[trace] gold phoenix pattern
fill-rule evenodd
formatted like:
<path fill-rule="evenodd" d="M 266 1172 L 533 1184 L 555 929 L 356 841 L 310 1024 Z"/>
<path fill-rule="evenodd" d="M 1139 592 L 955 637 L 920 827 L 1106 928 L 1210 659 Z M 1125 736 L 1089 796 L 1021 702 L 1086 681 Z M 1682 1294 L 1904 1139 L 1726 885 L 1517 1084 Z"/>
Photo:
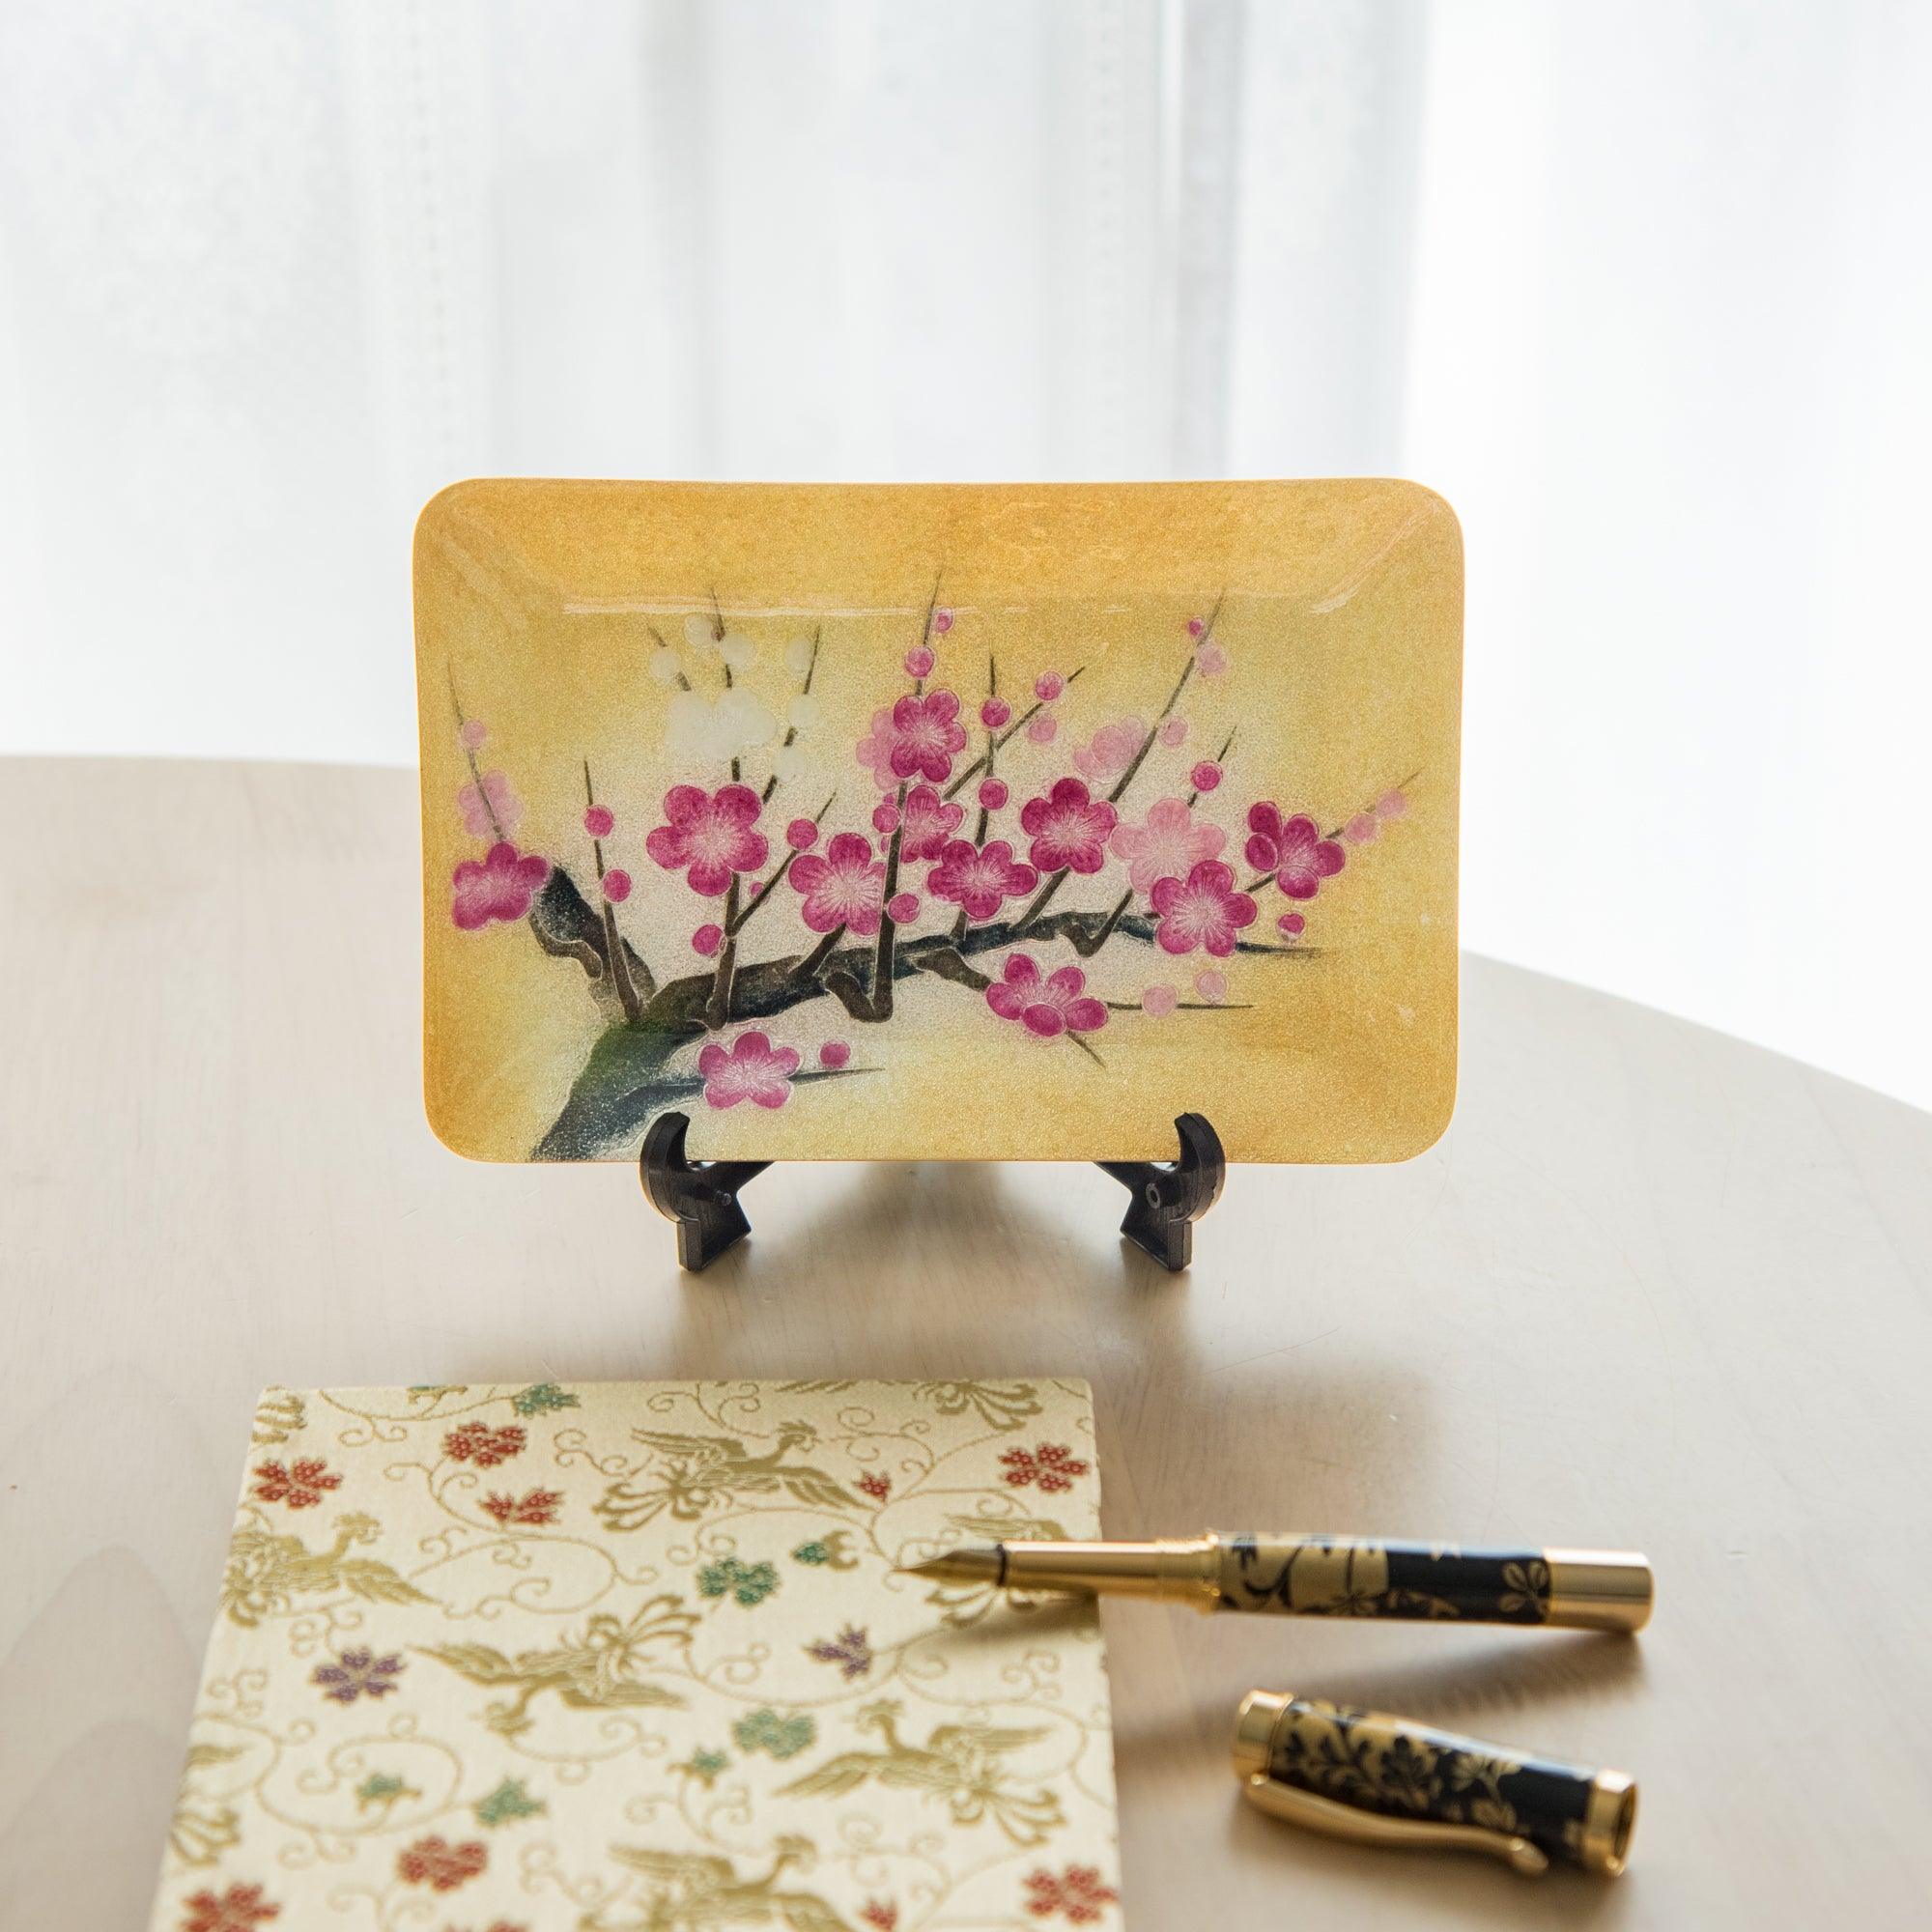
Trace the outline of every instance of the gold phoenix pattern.
<path fill-rule="evenodd" d="M 858 1932 L 1119 1924 L 1111 1729 L 1095 1607 L 1011 1601 L 990 1590 L 933 1585 L 895 1569 L 963 1539 L 1097 1535 L 1099 1492 L 1087 1385 L 1042 1379 L 902 1383 L 834 1381 L 497 1385 L 264 1393 L 153 1917 L 153 1932 L 275 1932 L 335 1924 L 364 1932 L 699 1932 L 715 1927 Z"/>

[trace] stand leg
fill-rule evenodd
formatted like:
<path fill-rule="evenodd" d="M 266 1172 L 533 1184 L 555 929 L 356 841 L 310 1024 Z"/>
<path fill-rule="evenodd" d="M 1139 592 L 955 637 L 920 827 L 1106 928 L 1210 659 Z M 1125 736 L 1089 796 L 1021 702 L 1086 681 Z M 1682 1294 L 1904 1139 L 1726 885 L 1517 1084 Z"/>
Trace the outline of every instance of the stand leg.
<path fill-rule="evenodd" d="M 1191 1264 L 1193 1222 L 1205 1214 L 1219 1197 L 1225 1181 L 1226 1164 L 1223 1149 L 1209 1121 L 1203 1115 L 1188 1112 L 1176 1120 L 1180 1157 L 1173 1162 L 1101 1162 L 1097 1165 L 1129 1189 L 1132 1199 L 1120 1232 L 1170 1271 L 1179 1271 Z"/>
<path fill-rule="evenodd" d="M 750 1232 L 750 1225 L 737 1199 L 739 1190 L 770 1164 L 762 1161 L 692 1163 L 684 1154 L 689 1117 L 675 1112 L 658 1116 L 647 1131 L 639 1156 L 640 1184 L 655 1209 L 676 1225 L 678 1264 L 690 1272 L 701 1271 Z"/>

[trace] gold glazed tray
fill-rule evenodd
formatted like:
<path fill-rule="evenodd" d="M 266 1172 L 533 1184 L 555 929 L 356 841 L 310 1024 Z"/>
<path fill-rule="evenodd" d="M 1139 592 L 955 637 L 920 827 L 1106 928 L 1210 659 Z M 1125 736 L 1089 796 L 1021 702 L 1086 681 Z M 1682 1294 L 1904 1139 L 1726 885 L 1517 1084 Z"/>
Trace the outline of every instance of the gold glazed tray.
<path fill-rule="evenodd" d="M 765 486 L 497 480 L 456 484 L 424 510 L 414 557 L 424 821 L 426 1103 L 436 1132 L 460 1153 L 492 1160 L 634 1158 L 649 1122 L 671 1109 L 691 1116 L 690 1152 L 701 1158 L 1144 1159 L 1171 1154 L 1177 1114 L 1208 1114 L 1233 1161 L 1393 1161 L 1439 1135 L 1453 1105 L 1456 1041 L 1456 843 L 1463 572 L 1457 520 L 1432 492 L 1393 481 L 1064 486 Z"/>

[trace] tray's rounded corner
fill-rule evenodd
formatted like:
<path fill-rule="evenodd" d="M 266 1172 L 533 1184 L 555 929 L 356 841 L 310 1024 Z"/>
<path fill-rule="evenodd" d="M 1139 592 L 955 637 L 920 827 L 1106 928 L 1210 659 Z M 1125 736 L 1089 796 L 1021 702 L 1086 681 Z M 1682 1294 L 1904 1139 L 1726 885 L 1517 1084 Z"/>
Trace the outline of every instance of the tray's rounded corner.
<path fill-rule="evenodd" d="M 483 476 L 471 476 L 451 481 L 439 488 L 423 504 L 417 513 L 412 527 L 412 556 L 420 556 L 426 545 L 438 540 L 464 501 L 479 493 L 493 488 L 497 480 Z"/>

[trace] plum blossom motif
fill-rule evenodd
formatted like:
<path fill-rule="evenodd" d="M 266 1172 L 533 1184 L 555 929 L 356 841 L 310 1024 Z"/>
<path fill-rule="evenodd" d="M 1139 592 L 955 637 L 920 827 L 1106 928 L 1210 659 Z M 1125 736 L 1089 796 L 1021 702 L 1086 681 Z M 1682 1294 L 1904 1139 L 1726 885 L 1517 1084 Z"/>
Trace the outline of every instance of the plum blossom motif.
<path fill-rule="evenodd" d="M 492 845 L 483 861 L 467 860 L 458 864 L 452 873 L 452 922 L 460 930 L 478 930 L 494 920 L 512 923 L 527 915 L 532 898 L 550 877 L 550 862 L 536 854 L 521 855 L 506 838 Z"/>
<path fill-rule="evenodd" d="M 1147 736 L 1147 726 L 1138 719 L 1129 717 L 1102 726 L 1088 744 L 1074 749 L 1071 760 L 1083 776 L 1095 784 L 1109 783 L 1126 770 L 1140 753 Z"/>
<path fill-rule="evenodd" d="M 1079 779 L 1064 778 L 1056 782 L 1047 795 L 1030 800 L 1021 811 L 1021 826 L 1032 839 L 1030 862 L 1043 873 L 1065 869 L 1083 874 L 1097 872 L 1104 863 L 1107 841 L 1118 821 L 1118 811 L 1112 802 L 1092 800 L 1087 784 Z"/>
<path fill-rule="evenodd" d="M 339 1651 L 335 1662 L 318 1665 L 312 1675 L 312 1682 L 323 1690 L 325 1697 L 347 1706 L 365 1694 L 375 1701 L 398 1688 L 396 1680 L 406 1665 L 400 1654 L 378 1656 L 367 1646 Z"/>
<path fill-rule="evenodd" d="M 1098 1869 L 1092 1866 L 1069 1863 L 1059 1876 L 1041 1867 L 1027 1875 L 1025 1907 L 1030 1916 L 1042 1919 L 1059 1917 L 1075 1925 L 1097 1923 L 1108 1905 L 1118 1901 L 1118 1891 L 1103 1883 Z"/>
<path fill-rule="evenodd" d="M 792 885 L 802 895 L 801 917 L 811 930 L 826 934 L 843 923 L 857 936 L 868 936 L 878 931 L 883 907 L 886 867 L 883 861 L 873 861 L 871 841 L 859 833 L 843 832 L 832 838 L 823 856 L 806 855 L 794 860 L 788 875 Z"/>
<path fill-rule="evenodd" d="M 909 789 L 900 817 L 901 836 L 900 854 L 902 861 L 913 862 L 938 858 L 963 820 L 964 807 L 957 803 L 943 802 L 934 786 L 923 782 Z"/>
<path fill-rule="evenodd" d="M 668 823 L 652 829 L 645 841 L 648 855 L 666 870 L 686 870 L 689 886 L 707 897 L 724 895 L 734 873 L 753 871 L 764 865 L 769 850 L 767 838 L 753 829 L 762 806 L 756 793 L 748 786 L 729 782 L 711 794 L 690 783 L 671 787 L 664 802 Z"/>
<path fill-rule="evenodd" d="M 790 1094 L 790 1079 L 800 1064 L 800 1052 L 793 1047 L 774 1047 L 765 1032 L 754 1030 L 742 1035 L 727 1048 L 716 1039 L 706 1044 L 698 1056 L 698 1070 L 704 1080 L 704 1096 L 711 1107 L 724 1110 L 748 1099 L 765 1109 L 781 1107 Z"/>
<path fill-rule="evenodd" d="M 891 1478 L 881 1473 L 868 1471 L 857 1478 L 857 1488 L 882 1504 L 890 1494 L 892 1484 Z"/>
<path fill-rule="evenodd" d="M 1042 980 L 1036 963 L 1029 953 L 1015 952 L 1007 959 L 1002 979 L 987 986 L 985 996 L 990 1010 L 1003 1019 L 1017 1021 L 1037 1037 L 1054 1038 L 1065 1033 L 1092 1032 L 1107 1024 L 1107 1009 L 1100 1000 L 1084 994 L 1085 976 L 1081 969 L 1068 964 Z"/>
<path fill-rule="evenodd" d="M 436 1892 L 451 1891 L 482 1872 L 488 1864 L 488 1848 L 479 1840 L 469 1840 L 453 1845 L 438 1833 L 420 1838 L 397 1855 L 397 1875 L 406 1883 L 427 1886 Z"/>
<path fill-rule="evenodd" d="M 1160 921 L 1155 935 L 1160 948 L 1171 954 L 1186 954 L 1203 947 L 1215 957 L 1225 957 L 1235 950 L 1237 931 L 1254 923 L 1259 914 L 1256 902 L 1250 895 L 1236 890 L 1233 871 L 1218 861 L 1208 860 L 1192 867 L 1185 879 L 1163 877 L 1155 881 L 1150 900 Z"/>
<path fill-rule="evenodd" d="M 944 846 L 939 863 L 927 875 L 927 890 L 931 895 L 961 906 L 970 920 L 984 921 L 995 917 L 1005 899 L 1031 894 L 1038 883 L 1038 874 L 1034 867 L 1014 861 L 1009 841 L 995 838 L 980 849 L 965 839 L 953 839 Z"/>
<path fill-rule="evenodd" d="M 1273 802 L 1262 801 L 1251 808 L 1248 816 L 1250 835 L 1244 851 L 1249 864 L 1261 870 L 1274 872 L 1279 889 L 1291 898 L 1305 900 L 1315 896 L 1322 880 L 1343 870 L 1347 855 L 1340 841 L 1323 838 L 1313 818 L 1300 813 L 1285 820 Z"/>
<path fill-rule="evenodd" d="M 1120 823 L 1109 840 L 1114 855 L 1128 862 L 1130 883 L 1137 894 L 1148 894 L 1159 878 L 1186 878 L 1194 866 L 1216 857 L 1225 842 L 1226 833 L 1215 825 L 1194 822 L 1189 807 L 1180 799 L 1169 798 L 1154 802 L 1142 825 Z"/>
<path fill-rule="evenodd" d="M 778 730 L 779 717 L 748 688 L 737 684 L 713 697 L 695 691 L 680 692 L 670 699 L 667 721 L 668 737 L 674 747 L 703 763 L 725 764 L 732 757 L 766 744 Z"/>
<path fill-rule="evenodd" d="M 464 784 L 457 793 L 458 808 L 467 831 L 473 837 L 495 836 L 502 838 L 513 831 L 524 815 L 524 806 L 514 790 L 506 774 L 500 770 L 493 770 L 482 775 L 479 781 Z"/>
<path fill-rule="evenodd" d="M 220 1894 L 207 1888 L 189 1896 L 179 1932 L 254 1932 L 257 1927 L 280 1917 L 281 1905 L 269 1900 L 261 1884 L 237 1884 L 228 1885 Z"/>
<path fill-rule="evenodd" d="M 952 692 L 942 689 L 921 696 L 903 696 L 891 707 L 874 712 L 869 735 L 856 747 L 860 762 L 871 769 L 880 789 L 887 790 L 911 778 L 922 777 L 936 785 L 950 778 L 953 758 L 966 745 L 966 730 L 957 721 L 960 701 Z"/>

